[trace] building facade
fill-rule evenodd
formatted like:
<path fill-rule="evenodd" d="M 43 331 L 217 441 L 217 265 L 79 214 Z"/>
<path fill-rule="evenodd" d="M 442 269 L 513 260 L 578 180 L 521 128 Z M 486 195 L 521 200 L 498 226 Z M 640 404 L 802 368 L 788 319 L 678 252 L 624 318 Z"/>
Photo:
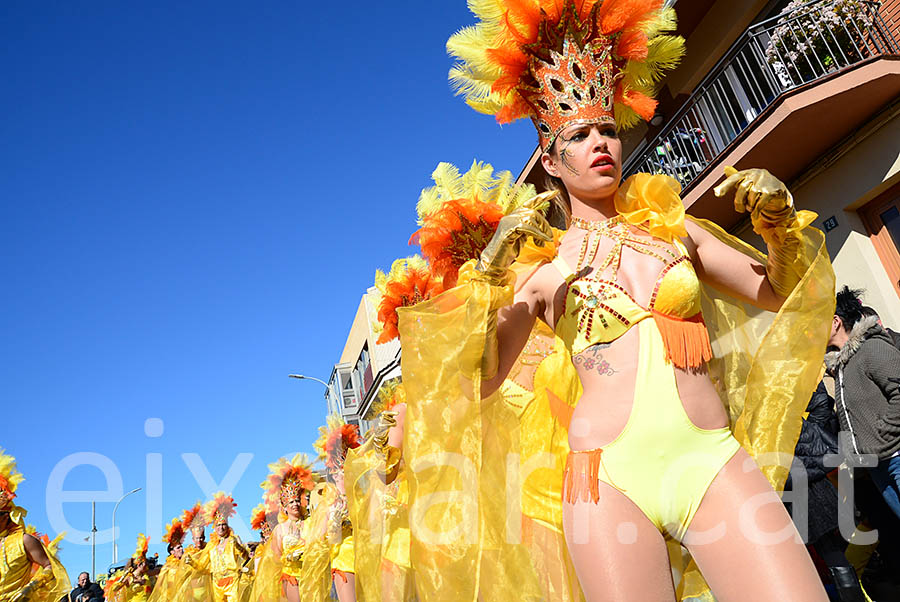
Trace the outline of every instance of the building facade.
<path fill-rule="evenodd" d="M 377 343 L 377 290 L 372 286 L 362 297 L 350 328 L 339 362 L 335 364 L 330 377 L 326 397 L 329 413 L 339 413 L 349 424 L 358 424 L 363 435 L 371 426 L 375 417 L 367 416 L 383 384 L 400 376 L 400 343 L 397 339 L 381 344 Z"/>
<path fill-rule="evenodd" d="M 686 55 L 680 66 L 666 77 L 659 93 L 659 109 L 652 122 L 623 134 L 623 177 L 639 171 L 672 175 L 681 182 L 686 210 L 692 215 L 712 220 L 762 250 L 763 242 L 753 233 L 746 215 L 735 213 L 731 199 L 716 199 L 712 188 L 723 179 L 723 166 L 766 168 L 789 185 L 797 206 L 820 214 L 815 226 L 824 231 L 839 285 L 865 289 L 864 300 L 878 311 L 887 326 L 900 327 L 900 54 L 900 0 L 869 2 L 854 0 L 777 1 L 743 0 L 682 0 L 674 4 L 679 18 L 678 33 L 686 39 Z M 536 149 L 519 177 L 543 189 L 544 175 Z"/>

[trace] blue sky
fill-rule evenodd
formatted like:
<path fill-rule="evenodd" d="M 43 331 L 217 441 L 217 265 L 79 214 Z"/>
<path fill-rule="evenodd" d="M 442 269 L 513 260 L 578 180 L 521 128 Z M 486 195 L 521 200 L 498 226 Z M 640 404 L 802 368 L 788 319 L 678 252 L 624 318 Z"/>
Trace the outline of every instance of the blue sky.
<path fill-rule="evenodd" d="M 300 372 L 326 378 L 340 353 L 358 302 L 377 270 L 414 251 L 405 245 L 415 226 L 414 202 L 439 160 L 467 167 L 475 157 L 518 174 L 537 142 L 533 128 L 526 121 L 501 128 L 489 117 L 476 114 L 448 89 L 445 41 L 455 30 L 474 21 L 462 0 L 382 3 L 234 2 L 4 2 L 0 10 L 0 68 L 5 77 L 0 103 L 0 276 L 4 285 L 0 311 L 0 397 L 6 416 L 0 429 L 0 445 L 16 456 L 26 480 L 17 500 L 30 511 L 28 520 L 52 536 L 63 522 L 71 529 L 61 555 L 71 575 L 90 568 L 90 549 L 71 533 L 90 528 L 90 504 L 66 499 L 105 499 L 100 493 L 56 495 L 51 475 L 64 490 L 102 491 L 120 474 L 123 491 L 144 487 L 119 507 L 120 557 L 132 553 L 136 536 L 160 503 L 164 522 L 204 495 L 188 464 L 203 467 L 218 484 L 233 465 L 234 494 L 244 521 L 259 500 L 267 463 L 295 451 L 309 451 L 325 412 L 323 392 L 316 383 L 288 380 L 287 373 Z M 97 529 L 109 529 L 113 503 L 97 503 Z M 98 573 L 111 561 L 111 544 L 97 545 Z M 155 536 L 150 552 L 166 553 Z M 100 468 L 85 463 L 107 464 L 110 483 Z"/>

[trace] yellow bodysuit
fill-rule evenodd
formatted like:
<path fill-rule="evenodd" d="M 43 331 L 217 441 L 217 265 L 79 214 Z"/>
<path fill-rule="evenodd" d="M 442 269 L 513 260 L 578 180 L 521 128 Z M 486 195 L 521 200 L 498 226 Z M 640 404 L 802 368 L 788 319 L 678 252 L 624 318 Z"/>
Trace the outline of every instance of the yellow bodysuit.
<path fill-rule="evenodd" d="M 587 223 L 584 250 L 590 237 L 614 237 L 619 241 L 602 267 L 611 267 L 614 273 L 622 246 L 660 259 L 663 264 L 646 309 L 616 280 L 593 277 L 582 263 L 584 252 L 575 271 L 558 255 L 552 262 L 567 281 L 565 312 L 557 321 L 556 332 L 576 362 L 585 361 L 577 355 L 593 345 L 613 342 L 633 327 L 639 328 L 639 350 L 633 408 L 627 424 L 615 440 L 601 449 L 572 451 L 568 457 L 563 491 L 567 502 L 599 501 L 599 480 L 609 484 L 631 499 L 660 530 L 681 540 L 713 478 L 740 447 L 728 427 L 710 430 L 697 428 L 686 415 L 676 385 L 674 367 L 690 369 L 699 367 L 712 356 L 706 328 L 700 313 L 700 284 L 684 247 L 676 240 L 672 240 L 675 251 L 650 239 L 629 237 L 628 225 L 619 218 L 596 225 Z"/>
<path fill-rule="evenodd" d="M 215 602 L 238 602 L 246 583 L 242 583 L 241 575 L 241 568 L 249 556 L 235 535 L 228 536 L 224 542 L 220 541 L 217 534 L 213 533 L 208 544 L 209 552 L 209 564 L 214 592 Z"/>

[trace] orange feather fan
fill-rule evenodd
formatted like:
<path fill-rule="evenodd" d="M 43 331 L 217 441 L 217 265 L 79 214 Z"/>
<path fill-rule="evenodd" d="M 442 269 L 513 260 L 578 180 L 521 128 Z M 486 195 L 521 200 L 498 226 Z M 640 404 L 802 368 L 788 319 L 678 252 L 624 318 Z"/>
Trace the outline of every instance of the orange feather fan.
<path fill-rule="evenodd" d="M 377 317 L 384 329 L 376 342 L 385 343 L 399 336 L 397 309 L 414 305 L 438 295 L 445 290 L 441 281 L 420 257 L 396 260 L 387 276 L 380 272 L 376 273 L 376 286 L 382 295 L 377 310 Z"/>

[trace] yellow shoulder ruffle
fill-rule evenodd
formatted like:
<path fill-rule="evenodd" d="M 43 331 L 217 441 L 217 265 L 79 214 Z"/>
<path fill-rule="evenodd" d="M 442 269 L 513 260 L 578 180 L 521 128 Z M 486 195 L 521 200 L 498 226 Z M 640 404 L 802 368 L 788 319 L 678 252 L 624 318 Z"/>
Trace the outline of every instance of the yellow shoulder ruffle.
<path fill-rule="evenodd" d="M 615 202 L 616 211 L 631 225 L 645 225 L 651 235 L 670 242 L 676 237 L 685 237 L 687 233 L 684 225 L 685 211 L 683 203 L 680 197 L 681 184 L 670 176 L 638 173 L 624 181 L 618 191 Z"/>

